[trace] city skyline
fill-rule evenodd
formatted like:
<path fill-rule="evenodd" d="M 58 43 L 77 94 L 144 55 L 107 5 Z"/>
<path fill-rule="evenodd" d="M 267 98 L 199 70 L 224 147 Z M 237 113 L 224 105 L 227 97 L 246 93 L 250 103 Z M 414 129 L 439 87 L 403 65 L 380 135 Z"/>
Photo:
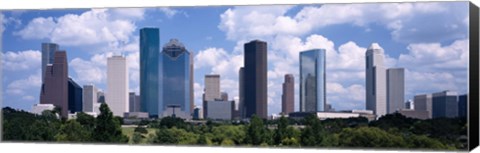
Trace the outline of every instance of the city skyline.
<path fill-rule="evenodd" d="M 56 43 L 68 52 L 69 75 L 80 85 L 92 83 L 99 87 L 102 91 L 106 91 L 106 57 L 119 53 L 125 54 L 128 60 L 131 91 L 139 93 L 138 64 L 138 29 L 145 27 L 158 27 L 160 31 L 160 43 L 165 44 L 170 38 L 179 38 L 193 54 L 195 68 L 194 71 L 195 105 L 201 106 L 201 96 L 204 84 L 202 77 L 207 74 L 220 74 L 222 87 L 232 99 L 238 96 L 238 71 L 243 61 L 243 44 L 250 40 L 259 39 L 268 42 L 268 114 L 281 112 L 281 88 L 284 74 L 293 73 L 295 79 L 295 97 L 298 97 L 298 51 L 313 48 L 325 48 L 327 53 L 327 102 L 337 110 L 352 109 L 364 109 L 365 102 L 364 91 L 364 57 L 365 49 L 373 42 L 378 42 L 386 51 L 385 64 L 389 67 L 405 67 L 405 100 L 412 99 L 415 94 L 433 93 L 445 90 L 453 90 L 461 94 L 465 93 L 468 52 L 468 38 L 466 32 L 468 26 L 462 24 L 467 11 L 456 11 L 460 17 L 452 17 L 451 23 L 443 20 L 430 21 L 436 24 L 454 25 L 458 28 L 444 29 L 424 29 L 429 26 L 408 24 L 423 17 L 438 16 L 449 14 L 442 11 L 433 11 L 419 5 L 406 3 L 398 4 L 398 6 L 412 6 L 412 13 L 418 12 L 412 19 L 406 17 L 409 13 L 394 16 L 394 20 L 382 18 L 377 21 L 368 19 L 368 8 L 381 6 L 393 9 L 394 4 L 363 4 L 353 5 L 355 9 L 365 12 L 363 18 L 356 20 L 352 15 L 325 25 L 307 22 L 312 17 L 304 12 L 317 13 L 329 8 L 341 10 L 342 5 L 275 6 L 255 6 L 269 8 L 258 11 L 251 11 L 252 7 L 205 7 L 198 10 L 191 8 L 167 8 L 163 10 L 178 11 L 175 15 L 169 17 L 162 10 L 139 9 L 110 9 L 50 11 L 26 11 L 20 15 L 8 12 L 2 12 L 9 21 L 4 32 L 4 80 L 5 100 L 4 105 L 29 110 L 34 103 L 38 103 L 40 73 L 40 43 L 45 42 Z M 112 18 L 99 18 L 109 22 L 98 22 L 110 25 L 115 21 L 129 21 L 130 31 L 122 31 L 111 37 L 98 36 L 89 38 L 103 43 L 97 43 L 84 39 L 82 35 L 70 34 L 60 37 L 54 31 L 63 28 L 60 23 L 73 21 L 59 19 L 68 19 L 66 14 L 73 14 L 79 17 L 99 16 L 103 14 L 111 14 Z M 233 16 L 255 15 L 255 12 L 291 19 L 299 25 L 312 25 L 312 29 L 305 31 L 294 30 L 290 31 L 277 27 L 260 32 L 253 29 L 267 25 L 286 25 L 280 20 L 265 20 L 261 23 L 255 23 L 234 27 L 226 22 L 230 21 L 239 24 L 248 22 Z M 447 10 L 465 10 L 467 3 L 455 2 L 453 6 L 442 5 L 442 3 L 423 3 L 438 6 Z M 52 32 L 39 36 L 27 35 L 31 28 L 53 26 Z M 190 28 L 174 23 L 189 21 L 194 22 L 199 19 L 208 20 L 213 23 L 200 24 L 198 28 Z M 423 38 L 415 38 L 413 33 L 408 32 L 412 29 L 439 33 L 435 35 L 422 34 Z M 329 31 L 353 32 L 359 35 L 342 38 Z M 140 11 L 139 16 L 122 16 L 121 11 Z M 201 10 L 214 17 L 201 16 L 195 12 Z M 155 16 L 161 17 L 162 21 L 146 21 Z M 205 28 L 205 33 L 191 33 L 199 28 Z M 295 110 L 298 110 L 298 98 L 295 98 Z M 17 25 L 14 19 L 19 19 L 22 23 Z M 53 25 L 39 24 L 44 22 L 53 23 Z M 83 27 L 96 31 L 95 27 Z M 453 38 L 446 36 L 456 32 Z M 13 45 L 24 41 L 24 45 Z M 351 96 L 341 96 L 351 92 Z M 415 67 L 419 64 L 424 64 L 420 67 Z M 402 28 L 396 27 L 399 23 Z M 17 67 L 13 69 L 6 66 Z M 447 61 L 453 59 L 452 63 Z M 319 16 L 325 18 L 329 16 Z"/>

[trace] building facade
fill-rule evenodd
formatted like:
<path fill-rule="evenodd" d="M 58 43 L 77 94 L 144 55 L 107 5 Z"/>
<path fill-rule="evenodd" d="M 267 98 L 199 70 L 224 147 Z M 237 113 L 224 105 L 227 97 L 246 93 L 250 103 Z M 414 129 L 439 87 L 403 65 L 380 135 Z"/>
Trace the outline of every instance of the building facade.
<path fill-rule="evenodd" d="M 286 74 L 284 77 L 284 82 L 282 85 L 282 110 L 281 114 L 283 115 L 287 115 L 292 112 L 294 112 L 294 76 L 291 74 Z"/>
<path fill-rule="evenodd" d="M 140 96 L 143 101 L 141 108 L 141 112 L 148 112 L 149 116 L 156 117 L 158 116 L 159 106 L 159 98 L 158 94 L 159 90 L 159 68 L 160 46 L 160 37 L 158 28 L 141 28 L 140 31 Z"/>
<path fill-rule="evenodd" d="M 106 103 L 108 105 L 114 116 L 118 116 L 123 117 L 124 113 L 129 111 L 129 94 L 128 71 L 127 62 L 126 58 L 122 56 L 117 56 L 115 55 L 107 59 L 107 86 Z"/>
<path fill-rule="evenodd" d="M 387 113 L 387 107 L 386 100 L 387 102 L 386 79 L 386 72 L 384 64 L 384 50 L 376 43 L 372 43 L 370 47 L 369 47 L 366 52 L 366 108 L 368 110 L 372 110 L 377 117 L 381 117 Z"/>
<path fill-rule="evenodd" d="M 390 68 L 386 70 L 387 74 L 387 113 L 389 114 L 394 113 L 399 110 L 405 108 L 404 102 L 405 102 L 404 98 L 405 94 L 405 85 L 404 68 Z"/>
<path fill-rule="evenodd" d="M 468 107 L 467 101 L 468 103 L 468 95 L 466 94 L 462 95 L 460 95 L 458 99 L 458 116 L 461 117 L 467 117 L 468 108 L 467 105 Z"/>
<path fill-rule="evenodd" d="M 234 114 L 234 102 L 232 101 L 207 101 L 206 107 L 205 109 L 210 113 L 206 114 L 209 116 L 205 116 L 206 119 L 219 120 L 230 120 L 232 119 Z"/>
<path fill-rule="evenodd" d="M 314 49 L 300 52 L 300 112 L 316 112 L 325 111 L 326 103 L 326 59 L 325 49 Z"/>
<path fill-rule="evenodd" d="M 129 95 L 129 112 L 141 112 L 141 107 L 140 109 L 141 105 L 140 96 L 135 94 L 135 92 L 130 92 Z"/>
<path fill-rule="evenodd" d="M 83 112 L 95 112 L 94 107 L 98 102 L 97 94 L 98 92 L 97 88 L 93 85 L 84 85 L 83 88 Z"/>
<path fill-rule="evenodd" d="M 59 50 L 59 46 L 57 44 L 53 43 L 43 43 L 41 44 L 42 56 L 42 82 L 44 81 L 46 68 L 48 64 L 53 64 L 54 60 L 55 52 Z"/>
<path fill-rule="evenodd" d="M 69 78 L 68 83 L 68 101 L 69 113 L 83 112 L 83 91 L 82 87 L 77 84 L 72 78 Z"/>
<path fill-rule="evenodd" d="M 252 115 L 256 115 L 262 118 L 267 119 L 267 74 L 267 43 L 263 41 L 254 40 L 244 44 L 244 75 L 243 79 L 244 87 L 243 85 L 244 107 L 245 117 L 248 118 L 252 117 Z"/>
<path fill-rule="evenodd" d="M 158 95 L 160 99 L 159 102 L 159 106 L 158 110 L 159 114 L 163 115 L 165 110 L 166 110 L 170 107 L 174 107 L 178 108 L 176 113 L 181 114 L 187 114 L 191 116 L 192 109 L 193 103 L 191 96 L 192 96 L 191 92 L 193 91 L 192 86 L 192 68 L 190 53 L 181 42 L 176 39 L 171 39 L 168 43 L 164 45 L 160 56 L 159 75 L 159 81 L 160 86 Z"/>
<path fill-rule="evenodd" d="M 52 104 L 57 107 L 61 108 L 60 116 L 67 118 L 68 116 L 68 69 L 67 56 L 66 51 L 56 51 L 54 55 L 54 60 L 53 64 L 48 64 L 45 71 L 44 82 L 41 88 L 40 99 L 40 104 Z"/>
<path fill-rule="evenodd" d="M 238 114 L 240 119 L 246 118 L 245 113 L 246 115 L 245 111 L 244 106 L 245 108 L 244 97 L 244 69 L 242 66 L 239 70 L 239 103 Z"/>
<path fill-rule="evenodd" d="M 414 110 L 423 111 L 427 111 L 428 113 L 428 118 L 432 118 L 432 95 L 430 94 L 424 94 L 422 95 L 418 95 L 414 96 Z"/>
<path fill-rule="evenodd" d="M 409 109 L 414 110 L 415 109 L 414 105 L 414 101 L 412 100 L 408 100 L 405 104 L 405 109 Z"/>
<path fill-rule="evenodd" d="M 458 95 L 456 92 L 448 91 L 441 91 L 443 92 L 433 93 L 432 96 L 432 118 L 442 118 L 440 117 L 453 118 L 458 117 Z"/>

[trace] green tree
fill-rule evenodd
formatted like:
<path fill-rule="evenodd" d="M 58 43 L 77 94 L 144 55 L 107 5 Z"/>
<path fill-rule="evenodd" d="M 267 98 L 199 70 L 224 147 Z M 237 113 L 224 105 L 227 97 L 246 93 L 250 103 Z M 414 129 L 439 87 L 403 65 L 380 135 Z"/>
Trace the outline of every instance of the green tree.
<path fill-rule="evenodd" d="M 94 117 L 83 112 L 77 112 L 76 119 L 77 122 L 86 128 L 90 131 L 94 131 L 93 130 L 95 127 L 95 117 Z"/>
<path fill-rule="evenodd" d="M 268 140 L 266 139 L 269 139 L 267 134 L 268 130 L 264 125 L 262 119 L 255 115 L 252 115 L 250 124 L 248 126 L 246 129 L 247 130 L 246 135 L 246 142 L 249 144 L 255 145 L 257 146 L 262 144 L 263 143 L 268 143 Z"/>
<path fill-rule="evenodd" d="M 57 133 L 55 136 L 56 141 L 75 142 L 83 142 L 90 141 L 91 139 L 90 134 L 91 133 L 76 121 L 74 120 L 68 120 L 65 124 L 61 125 L 58 135 Z"/>
<path fill-rule="evenodd" d="M 277 129 L 275 130 L 274 139 L 275 144 L 279 144 L 285 139 L 289 137 L 287 132 L 288 124 L 288 119 L 283 116 L 279 119 L 279 120 L 277 124 Z"/>
<path fill-rule="evenodd" d="M 191 144 L 189 145 L 197 144 L 198 135 L 187 131 L 183 129 L 179 129 L 175 127 L 168 129 L 167 128 L 163 128 L 159 129 L 156 133 L 156 137 L 153 142 L 153 143 L 162 144 Z"/>
<path fill-rule="evenodd" d="M 124 135 L 123 135 L 121 130 L 121 126 L 118 120 L 114 118 L 113 114 L 108 107 L 108 105 L 104 103 L 102 103 L 100 107 L 100 114 L 97 118 L 96 121 L 96 125 L 94 130 L 93 139 L 98 142 L 110 142 L 123 143 L 128 141 L 128 138 Z"/>
<path fill-rule="evenodd" d="M 385 131 L 375 127 L 361 127 L 359 128 L 347 128 L 343 130 L 339 135 L 339 145 L 343 147 L 357 147 L 378 148 L 403 148 L 407 146 L 404 140 L 401 136 L 390 134 Z"/>
<path fill-rule="evenodd" d="M 301 136 L 301 144 L 304 146 L 320 146 L 325 136 L 325 132 L 318 118 L 314 115 L 310 115 L 304 118 L 305 126 L 306 126 L 303 130 Z"/>
<path fill-rule="evenodd" d="M 424 135 L 417 136 L 419 135 L 411 135 L 411 136 L 407 138 L 408 146 L 409 148 L 424 149 L 452 149 L 447 146 L 443 144 L 439 141 L 428 137 Z"/>
<path fill-rule="evenodd" d="M 138 132 L 134 132 L 132 136 L 131 142 L 134 144 L 138 144 L 142 141 L 143 137 L 141 133 Z"/>

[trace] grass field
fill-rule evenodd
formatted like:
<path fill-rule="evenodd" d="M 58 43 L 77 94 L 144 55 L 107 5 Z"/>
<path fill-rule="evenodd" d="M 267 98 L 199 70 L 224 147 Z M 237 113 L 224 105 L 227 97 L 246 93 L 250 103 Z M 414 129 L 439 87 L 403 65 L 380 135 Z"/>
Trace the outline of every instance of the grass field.
<path fill-rule="evenodd" d="M 132 144 L 132 135 L 133 137 L 135 127 L 122 127 L 122 133 L 127 136 L 128 136 L 129 140 L 128 144 Z M 143 138 L 141 142 L 140 143 L 140 144 L 144 144 L 147 143 L 148 135 L 153 134 L 155 134 L 155 129 L 153 128 L 147 128 L 148 133 L 146 134 L 142 134 L 143 136 Z"/>

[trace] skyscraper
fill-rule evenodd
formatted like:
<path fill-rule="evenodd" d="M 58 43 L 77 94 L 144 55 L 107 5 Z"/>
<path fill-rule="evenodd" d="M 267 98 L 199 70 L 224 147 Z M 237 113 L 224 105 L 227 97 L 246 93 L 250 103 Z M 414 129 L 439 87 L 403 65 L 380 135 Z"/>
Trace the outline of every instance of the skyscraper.
<path fill-rule="evenodd" d="M 140 31 L 140 96 L 143 102 L 141 105 L 141 112 L 148 112 L 150 117 L 158 117 L 159 107 L 159 95 L 158 97 L 159 89 L 159 67 L 160 49 L 159 28 L 141 28 Z"/>
<path fill-rule="evenodd" d="M 268 117 L 267 114 L 267 43 L 262 41 L 254 40 L 245 44 L 244 45 L 244 75 L 243 79 L 244 83 L 244 92 L 243 90 L 244 97 L 244 101 L 245 117 L 248 118 L 255 114 L 260 117 L 265 119 Z"/>
<path fill-rule="evenodd" d="M 43 43 L 41 44 L 42 50 L 42 82 L 44 81 L 46 68 L 48 64 L 53 64 L 54 60 L 54 55 L 57 50 L 58 52 L 59 47 L 57 44 L 53 43 Z"/>
<path fill-rule="evenodd" d="M 82 112 L 83 108 L 82 109 L 83 98 L 82 94 L 83 90 L 81 86 L 80 86 L 71 78 L 69 78 L 68 83 L 68 104 L 69 112 L 73 114 L 73 113 L 78 112 Z"/>
<path fill-rule="evenodd" d="M 68 69 L 67 56 L 65 51 L 56 51 L 54 55 L 54 60 L 53 64 L 47 64 L 45 71 L 45 75 L 44 82 L 41 89 L 40 100 L 40 104 L 52 104 L 57 107 L 61 108 L 60 116 L 67 118 L 68 116 Z"/>
<path fill-rule="evenodd" d="M 119 56 L 115 55 L 107 59 L 107 87 L 106 102 L 108 105 L 114 116 L 118 116 L 123 117 L 124 113 L 128 112 L 129 106 L 129 97 L 128 70 L 126 58 Z"/>
<path fill-rule="evenodd" d="M 386 98 L 386 71 L 384 65 L 384 50 L 376 43 L 372 43 L 370 47 L 366 50 L 366 110 L 372 110 L 377 117 L 381 117 L 387 113 Z"/>
<path fill-rule="evenodd" d="M 415 95 L 414 98 L 414 110 L 423 111 L 427 111 L 428 113 L 428 118 L 432 118 L 432 94 L 425 94 L 421 95 Z"/>
<path fill-rule="evenodd" d="M 220 85 L 220 75 L 212 74 L 210 75 L 205 75 L 205 90 L 204 88 L 205 94 L 205 101 L 212 101 L 216 99 L 220 99 L 221 98 Z"/>
<path fill-rule="evenodd" d="M 326 103 L 326 68 L 325 49 L 314 49 L 300 52 L 300 112 L 314 112 L 325 111 Z"/>
<path fill-rule="evenodd" d="M 84 85 L 83 92 L 83 112 L 95 112 L 94 109 L 95 104 L 99 103 L 98 102 L 97 93 L 99 93 L 97 89 L 94 85 Z"/>
<path fill-rule="evenodd" d="M 139 96 L 134 93 L 136 92 L 130 92 L 129 95 L 129 112 L 140 112 L 140 107 L 141 105 L 140 98 Z"/>
<path fill-rule="evenodd" d="M 282 85 L 282 91 L 283 89 L 282 96 L 282 114 L 287 115 L 292 112 L 294 112 L 294 76 L 291 74 L 286 74 L 284 77 L 284 82 Z"/>
<path fill-rule="evenodd" d="M 443 117 L 451 118 L 458 117 L 458 95 L 456 92 L 448 91 L 441 91 L 443 92 L 433 93 L 432 96 L 432 118 L 436 118 Z"/>
<path fill-rule="evenodd" d="M 387 69 L 387 113 L 389 114 L 393 113 L 398 110 L 403 109 L 405 108 L 404 101 L 405 84 L 404 73 L 404 68 L 389 68 L 391 69 Z"/>
<path fill-rule="evenodd" d="M 190 52 L 186 49 L 184 45 L 176 39 L 171 39 L 168 43 L 164 45 L 160 56 L 159 75 L 159 82 L 160 86 L 159 91 L 159 108 L 158 112 L 159 116 L 169 116 L 173 114 L 163 114 L 166 110 L 173 106 L 180 110 L 175 110 L 175 112 L 181 116 L 190 116 L 192 111 L 191 108 L 193 104 L 191 99 L 192 85 L 192 73 L 191 56 Z M 167 111 L 166 113 L 173 112 L 171 111 Z"/>
<path fill-rule="evenodd" d="M 245 108 L 244 97 L 244 69 L 242 66 L 239 70 L 239 117 L 242 119 L 246 117 L 245 114 L 246 114 L 245 111 L 244 106 Z"/>

